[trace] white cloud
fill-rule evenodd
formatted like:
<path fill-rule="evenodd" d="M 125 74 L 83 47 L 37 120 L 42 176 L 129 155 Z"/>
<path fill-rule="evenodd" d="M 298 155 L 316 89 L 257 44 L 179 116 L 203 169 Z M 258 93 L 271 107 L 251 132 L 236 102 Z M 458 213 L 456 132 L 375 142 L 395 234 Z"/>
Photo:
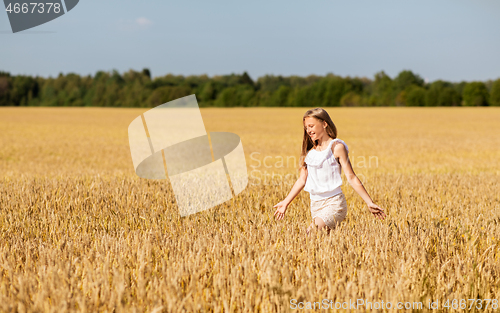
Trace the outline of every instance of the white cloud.
<path fill-rule="evenodd" d="M 153 23 L 152 21 L 144 17 L 138 17 L 140 18 L 132 19 L 119 19 L 117 22 L 116 26 L 119 30 L 124 31 L 133 31 L 144 30 L 150 27 Z"/>
<path fill-rule="evenodd" d="M 136 23 L 141 26 L 148 26 L 152 24 L 152 20 L 151 22 L 149 19 L 142 17 L 140 17 L 136 19 Z"/>

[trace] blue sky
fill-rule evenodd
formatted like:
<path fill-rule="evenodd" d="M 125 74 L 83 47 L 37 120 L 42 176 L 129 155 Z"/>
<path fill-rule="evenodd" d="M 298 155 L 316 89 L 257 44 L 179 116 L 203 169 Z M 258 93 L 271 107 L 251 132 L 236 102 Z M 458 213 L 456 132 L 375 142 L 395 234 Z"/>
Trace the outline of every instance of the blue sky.
<path fill-rule="evenodd" d="M 330 72 L 342 76 L 372 76 L 381 69 L 393 77 L 406 68 L 429 80 L 467 81 L 495 79 L 500 77 L 500 0 L 417 0 L 298 1 L 294 0 L 210 1 L 181 0 L 177 1 L 153 0 L 82 0 L 74 9 L 58 19 L 26 31 L 12 34 L 6 11 L 0 12 L 0 71 L 41 76 L 55 76 L 59 73 L 95 74 L 98 70 L 125 72 L 130 69 L 139 70 L 147 66 L 155 77 L 170 73 L 178 75 L 206 74 L 210 76 L 247 71 L 253 79 L 266 74 L 281 75 L 324 75 Z"/>

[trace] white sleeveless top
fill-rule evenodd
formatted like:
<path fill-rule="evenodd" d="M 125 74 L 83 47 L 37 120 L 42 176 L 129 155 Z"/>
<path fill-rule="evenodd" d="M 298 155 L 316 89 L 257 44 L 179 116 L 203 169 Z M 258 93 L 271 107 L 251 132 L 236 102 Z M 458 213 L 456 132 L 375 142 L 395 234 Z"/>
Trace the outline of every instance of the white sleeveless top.
<path fill-rule="evenodd" d="M 345 142 L 338 138 L 332 140 L 326 149 L 322 151 L 311 149 L 304 160 L 307 165 L 308 174 L 304 190 L 310 193 L 310 198 L 315 201 L 325 199 L 336 195 L 342 192 L 341 188 L 342 182 L 340 165 L 335 158 L 331 148 L 334 142 L 338 141 L 343 144 L 348 152 L 348 148 Z"/>

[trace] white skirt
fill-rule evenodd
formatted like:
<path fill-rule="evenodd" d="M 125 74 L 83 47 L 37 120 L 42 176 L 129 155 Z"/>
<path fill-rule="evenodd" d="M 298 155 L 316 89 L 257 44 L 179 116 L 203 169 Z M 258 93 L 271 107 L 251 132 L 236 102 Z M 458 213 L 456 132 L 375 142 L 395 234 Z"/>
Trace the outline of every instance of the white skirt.
<path fill-rule="evenodd" d="M 344 195 L 342 192 L 336 195 L 325 199 L 319 200 L 311 200 L 311 215 L 313 220 L 317 217 L 321 218 L 327 226 L 331 229 L 335 228 L 337 224 L 344 220 L 346 216 L 347 212 L 347 203 Z"/>

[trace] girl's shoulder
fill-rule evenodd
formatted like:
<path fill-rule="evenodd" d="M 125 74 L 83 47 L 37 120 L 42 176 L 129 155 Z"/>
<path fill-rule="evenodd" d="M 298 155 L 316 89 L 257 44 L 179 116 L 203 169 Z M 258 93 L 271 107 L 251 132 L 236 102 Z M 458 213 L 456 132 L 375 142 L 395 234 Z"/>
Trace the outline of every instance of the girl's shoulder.
<path fill-rule="evenodd" d="M 345 148 L 348 154 L 349 150 L 347 144 L 342 140 L 338 138 L 331 140 L 335 142 L 335 146 L 334 144 L 331 149 L 332 149 L 332 153 L 335 149 L 335 147 L 340 146 L 346 147 Z M 337 143 L 341 143 L 341 145 L 340 145 Z"/>

